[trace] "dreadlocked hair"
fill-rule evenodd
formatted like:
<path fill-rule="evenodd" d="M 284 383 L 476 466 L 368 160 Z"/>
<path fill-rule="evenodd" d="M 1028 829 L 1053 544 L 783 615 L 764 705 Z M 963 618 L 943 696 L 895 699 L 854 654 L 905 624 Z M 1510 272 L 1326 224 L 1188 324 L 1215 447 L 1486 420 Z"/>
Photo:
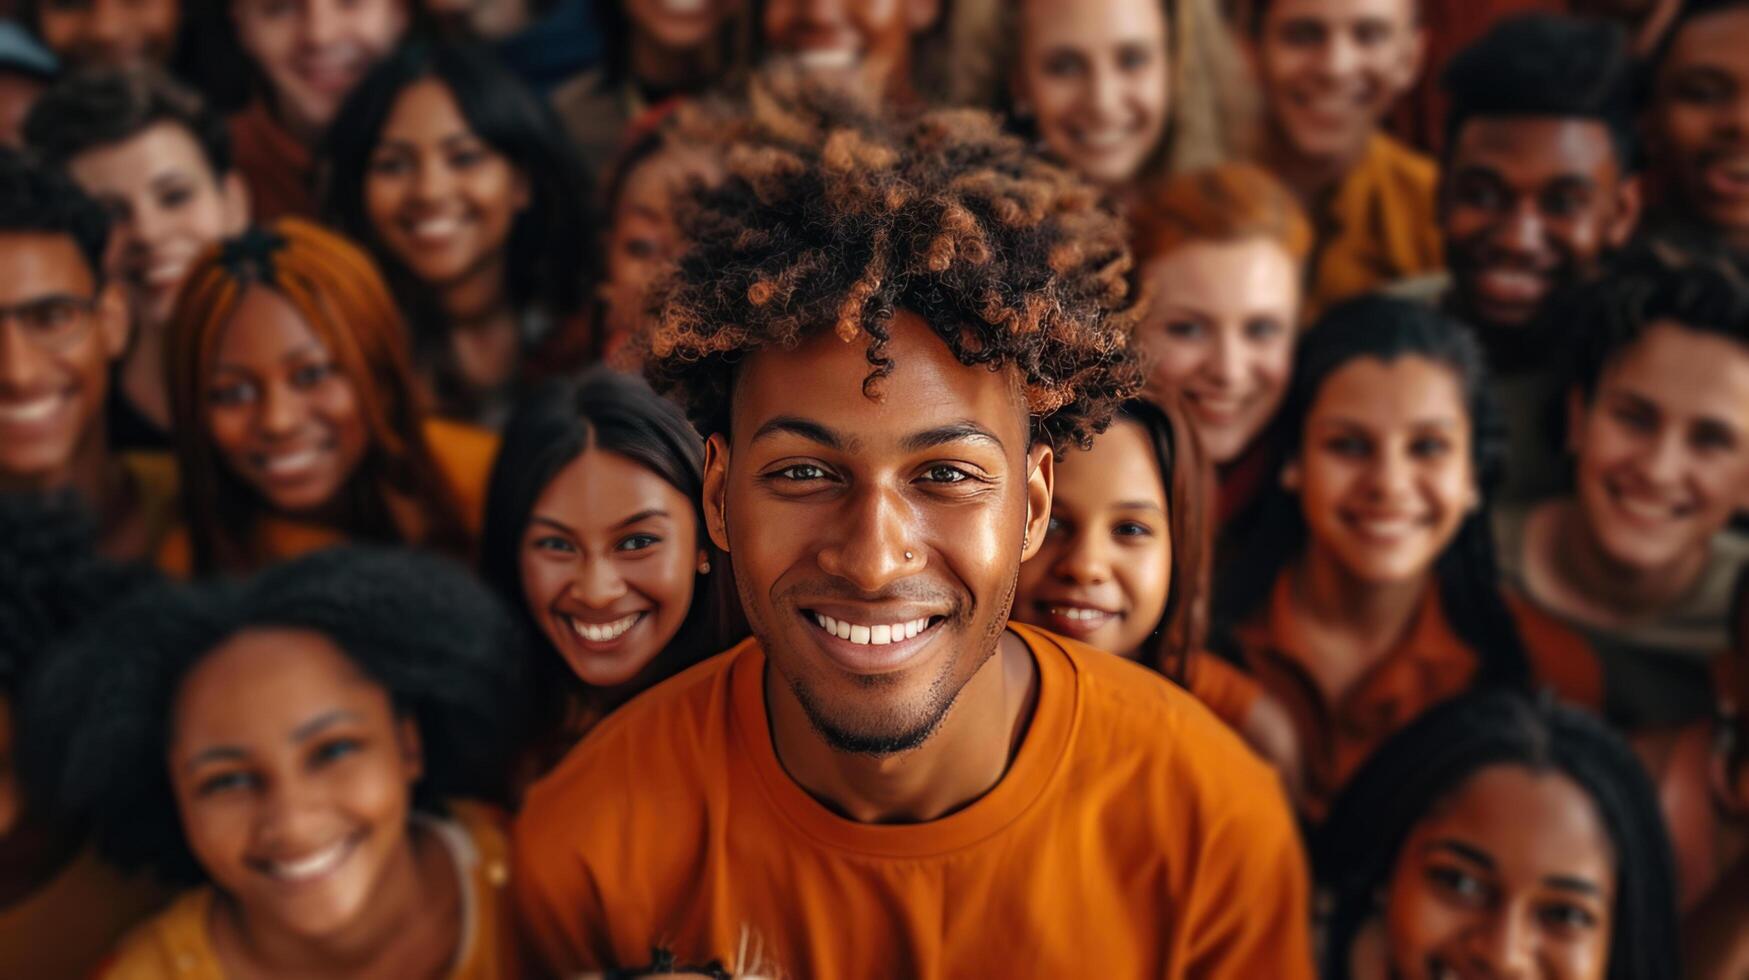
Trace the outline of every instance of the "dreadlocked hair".
<path fill-rule="evenodd" d="M 727 433 L 735 365 L 748 354 L 770 347 L 789 349 L 822 330 L 866 347 L 865 395 L 878 400 L 894 365 L 887 353 L 892 317 L 901 308 L 925 320 L 963 365 L 1016 369 L 1032 422 L 1032 436 L 1058 448 L 1089 443 L 1141 381 L 1129 340 L 1137 314 L 1125 276 L 1132 265 L 1122 225 L 1077 177 L 1038 158 L 986 113 L 962 108 L 886 116 L 845 95 L 769 78 L 754 87 L 742 134 L 725 152 L 727 178 L 719 187 L 699 190 L 677 210 L 690 247 L 652 299 L 651 315 L 636 344 L 653 386 L 679 400 L 702 433 Z"/>

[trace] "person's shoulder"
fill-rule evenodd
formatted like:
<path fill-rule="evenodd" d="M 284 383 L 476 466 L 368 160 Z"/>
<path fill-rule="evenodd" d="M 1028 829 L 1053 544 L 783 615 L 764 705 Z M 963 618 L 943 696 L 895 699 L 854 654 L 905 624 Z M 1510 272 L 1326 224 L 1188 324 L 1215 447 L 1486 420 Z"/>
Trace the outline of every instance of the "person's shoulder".
<path fill-rule="evenodd" d="M 465 423 L 431 416 L 424 423 L 424 431 L 429 447 L 439 465 L 452 477 L 471 476 L 483 469 L 489 471 L 494 460 L 500 443 L 499 436 L 489 430 Z"/>
<path fill-rule="evenodd" d="M 201 887 L 184 893 L 160 913 L 138 925 L 123 938 L 94 976 L 99 980 L 219 980 L 222 972 L 211 945 L 206 923 L 213 896 L 211 887 Z"/>
<path fill-rule="evenodd" d="M 1537 684 L 1551 688 L 1565 700 L 1586 708 L 1600 709 L 1603 703 L 1604 683 L 1601 666 L 1591 642 L 1578 630 L 1537 605 L 1513 589 L 1502 588 L 1503 600 L 1516 625 L 1534 680 Z"/>
<path fill-rule="evenodd" d="M 1438 182 L 1438 164 L 1431 156 L 1413 148 L 1386 133 L 1380 132 L 1374 134 L 1367 153 L 1375 166 L 1394 181 L 1425 189 L 1428 193 L 1432 193 Z"/>

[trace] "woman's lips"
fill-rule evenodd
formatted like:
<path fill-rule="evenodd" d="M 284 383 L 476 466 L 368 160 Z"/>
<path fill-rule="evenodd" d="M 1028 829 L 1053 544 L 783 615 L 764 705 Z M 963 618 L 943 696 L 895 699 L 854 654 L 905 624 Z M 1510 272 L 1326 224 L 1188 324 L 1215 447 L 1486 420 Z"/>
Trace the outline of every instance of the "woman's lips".
<path fill-rule="evenodd" d="M 1086 604 L 1064 601 L 1047 600 L 1035 601 L 1034 608 L 1052 631 L 1078 639 L 1084 639 L 1122 618 L 1121 613 Z"/>

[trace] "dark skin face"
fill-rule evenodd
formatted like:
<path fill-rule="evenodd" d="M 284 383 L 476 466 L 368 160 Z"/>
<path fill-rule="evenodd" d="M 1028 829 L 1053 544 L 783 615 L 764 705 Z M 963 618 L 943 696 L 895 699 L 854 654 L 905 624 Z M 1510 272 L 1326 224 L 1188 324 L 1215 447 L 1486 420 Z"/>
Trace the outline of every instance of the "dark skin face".
<path fill-rule="evenodd" d="M 1461 127 L 1449 152 L 1441 195 L 1442 228 L 1457 301 L 1466 318 L 1488 327 L 1513 328 L 1532 322 L 1550 292 L 1593 274 L 1601 260 L 1630 237 L 1641 209 L 1638 179 L 1624 173 L 1606 125 L 1592 119 L 1544 117 L 1474 117 Z"/>
<path fill-rule="evenodd" d="M 846 776 L 848 788 L 820 788 L 834 781 L 809 769 L 856 769 L 856 756 L 875 766 L 922 757 L 912 770 L 929 769 L 964 739 L 974 746 L 915 791 L 936 796 L 944 785 L 967 784 L 956 805 L 992 786 L 1005 765 L 1012 725 L 1011 681 L 1029 686 L 1032 661 L 1016 637 L 1004 633 L 1025 541 L 1036 550 L 1049 517 L 1053 467 L 1048 445 L 1028 445 L 1029 421 L 1014 374 L 961 365 L 922 319 L 903 311 L 894 317 L 887 354 L 895 365 L 878 401 L 861 389 L 869 370 L 862 338 L 846 344 L 827 331 L 788 351 L 770 348 L 745 358 L 735 380 L 730 437 L 714 433 L 707 443 L 705 502 L 712 539 L 731 554 L 743 604 L 768 657 L 767 696 L 778 753 L 798 781 L 856 816 L 859 803 L 881 795 L 879 776 Z M 971 775 L 995 747 L 996 772 Z M 919 818 L 907 800 L 899 809 Z"/>
<path fill-rule="evenodd" d="M 1749 247 L 1749 67 L 1741 55 L 1749 41 L 1749 8 L 1732 6 L 1690 19 L 1677 30 L 1657 74 L 1648 111 L 1648 140 L 1656 169 L 1677 204 L 1736 248 Z"/>

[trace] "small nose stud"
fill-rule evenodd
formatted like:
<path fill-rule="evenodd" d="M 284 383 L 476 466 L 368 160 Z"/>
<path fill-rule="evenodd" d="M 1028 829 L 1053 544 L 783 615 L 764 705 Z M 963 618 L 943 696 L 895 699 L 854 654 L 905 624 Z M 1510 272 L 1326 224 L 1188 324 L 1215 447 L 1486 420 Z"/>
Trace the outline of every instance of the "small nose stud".
<path fill-rule="evenodd" d="M 904 557 L 906 561 L 911 561 L 914 557 L 913 553 L 909 551 L 904 552 Z"/>

